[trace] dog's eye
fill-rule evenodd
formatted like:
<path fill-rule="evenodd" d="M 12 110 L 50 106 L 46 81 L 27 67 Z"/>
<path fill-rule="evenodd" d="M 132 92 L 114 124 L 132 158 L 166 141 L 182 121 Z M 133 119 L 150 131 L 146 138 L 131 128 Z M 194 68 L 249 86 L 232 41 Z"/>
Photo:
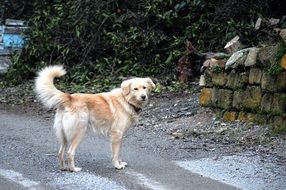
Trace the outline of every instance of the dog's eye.
<path fill-rule="evenodd" d="M 143 89 L 146 89 L 146 86 L 143 86 Z"/>
<path fill-rule="evenodd" d="M 139 88 L 134 88 L 135 91 L 139 90 L 137 89 Z"/>

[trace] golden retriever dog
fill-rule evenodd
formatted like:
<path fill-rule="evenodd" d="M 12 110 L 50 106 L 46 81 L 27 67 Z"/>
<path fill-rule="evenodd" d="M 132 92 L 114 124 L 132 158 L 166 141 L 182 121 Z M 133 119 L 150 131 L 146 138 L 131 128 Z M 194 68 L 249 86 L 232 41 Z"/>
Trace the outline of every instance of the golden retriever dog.
<path fill-rule="evenodd" d="M 39 99 L 45 107 L 56 109 L 54 124 L 55 131 L 60 143 L 59 153 L 58 153 L 60 169 L 74 172 L 78 172 L 82 168 L 75 167 L 74 158 L 76 149 L 83 138 L 88 128 L 92 128 L 94 131 L 106 134 L 106 136 L 110 138 L 112 153 L 112 163 L 115 168 L 122 169 L 126 167 L 127 163 L 122 161 L 120 157 L 120 151 L 124 132 L 133 124 L 137 121 L 140 111 L 148 102 L 150 92 L 155 86 L 155 85 L 150 78 L 135 78 L 123 81 L 120 88 L 115 89 L 109 92 L 94 94 L 87 94 L 79 93 L 71 94 L 62 92 L 55 87 L 53 82 L 55 77 L 62 77 L 66 72 L 62 66 L 55 65 L 57 66 L 48 66 L 39 72 L 35 82 L 35 91 Z M 65 165 L 64 154 L 67 147 L 67 166 Z"/>

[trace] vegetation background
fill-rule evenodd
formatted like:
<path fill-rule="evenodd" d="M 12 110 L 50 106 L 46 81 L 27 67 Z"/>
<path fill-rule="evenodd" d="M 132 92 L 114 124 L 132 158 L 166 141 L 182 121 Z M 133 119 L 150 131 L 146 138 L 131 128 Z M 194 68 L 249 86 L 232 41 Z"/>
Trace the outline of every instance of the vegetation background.
<path fill-rule="evenodd" d="M 0 3 L 1 15 L 1 23 L 7 18 L 22 19 L 26 20 L 31 29 L 27 36 L 28 41 L 21 54 L 13 55 L 13 65 L 5 77 L 10 84 L 16 84 L 34 78 L 36 71 L 47 65 L 54 64 L 64 64 L 69 71 L 65 79 L 70 82 L 84 84 L 93 81 L 100 81 L 110 85 L 115 78 L 129 76 L 151 76 L 161 79 L 173 81 L 176 76 L 176 64 L 178 60 L 185 52 L 185 41 L 189 39 L 200 52 L 217 51 L 222 51 L 225 44 L 236 35 L 240 36 L 243 44 L 247 46 L 257 45 L 271 36 L 271 32 L 266 28 L 262 30 L 254 30 L 254 24 L 259 17 L 265 19 L 274 17 L 286 20 L 285 15 L 286 2 L 279 0 L 219 0 L 215 1 L 207 0 L 118 0 L 53 0 L 49 1 L 37 0 L 5 0 Z"/>

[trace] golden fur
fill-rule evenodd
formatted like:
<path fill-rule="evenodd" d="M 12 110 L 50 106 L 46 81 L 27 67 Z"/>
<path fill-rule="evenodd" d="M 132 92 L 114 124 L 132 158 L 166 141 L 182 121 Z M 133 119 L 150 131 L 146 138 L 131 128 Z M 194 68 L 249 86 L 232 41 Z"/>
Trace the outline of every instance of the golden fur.
<path fill-rule="evenodd" d="M 155 85 L 150 78 L 136 78 L 127 80 L 122 82 L 121 87 L 105 93 L 93 94 L 84 94 L 80 93 L 72 94 L 65 93 L 60 91 L 54 86 L 53 81 L 55 77 L 60 77 L 66 73 L 62 66 L 48 66 L 38 73 L 35 84 L 35 91 L 38 97 L 45 107 L 50 108 L 56 108 L 56 112 L 54 126 L 58 138 L 60 143 L 59 158 L 60 166 L 61 170 L 67 170 L 76 172 L 82 170 L 74 165 L 74 157 L 76 149 L 86 133 L 87 128 L 91 128 L 98 132 L 110 137 L 112 153 L 112 162 L 115 168 L 122 169 L 128 164 L 120 159 L 120 151 L 123 135 L 127 128 L 131 126 L 137 120 L 139 112 L 148 102 L 149 91 L 156 86 Z M 68 166 L 65 165 L 64 154 L 67 147 L 67 158 Z"/>

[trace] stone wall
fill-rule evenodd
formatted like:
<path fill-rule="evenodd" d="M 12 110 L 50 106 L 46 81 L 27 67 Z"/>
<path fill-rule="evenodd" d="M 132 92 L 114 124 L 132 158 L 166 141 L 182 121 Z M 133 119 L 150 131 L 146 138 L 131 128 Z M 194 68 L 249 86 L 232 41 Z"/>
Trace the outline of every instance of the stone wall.
<path fill-rule="evenodd" d="M 273 63 L 266 63 L 273 59 L 269 55 L 267 60 L 265 57 L 261 58 L 258 55 L 256 63 L 250 66 L 245 63 L 234 68 L 230 67 L 230 70 L 218 69 L 215 67 L 208 67 L 204 73 L 204 86 L 201 91 L 200 100 L 200 105 L 207 107 L 211 107 L 218 111 L 225 120 L 230 121 L 238 120 L 259 123 L 270 123 L 279 126 L 286 127 L 286 70 L 283 69 L 274 74 L 270 74 L 269 69 L 269 65 Z M 262 48 L 258 53 L 265 50 Z"/>

